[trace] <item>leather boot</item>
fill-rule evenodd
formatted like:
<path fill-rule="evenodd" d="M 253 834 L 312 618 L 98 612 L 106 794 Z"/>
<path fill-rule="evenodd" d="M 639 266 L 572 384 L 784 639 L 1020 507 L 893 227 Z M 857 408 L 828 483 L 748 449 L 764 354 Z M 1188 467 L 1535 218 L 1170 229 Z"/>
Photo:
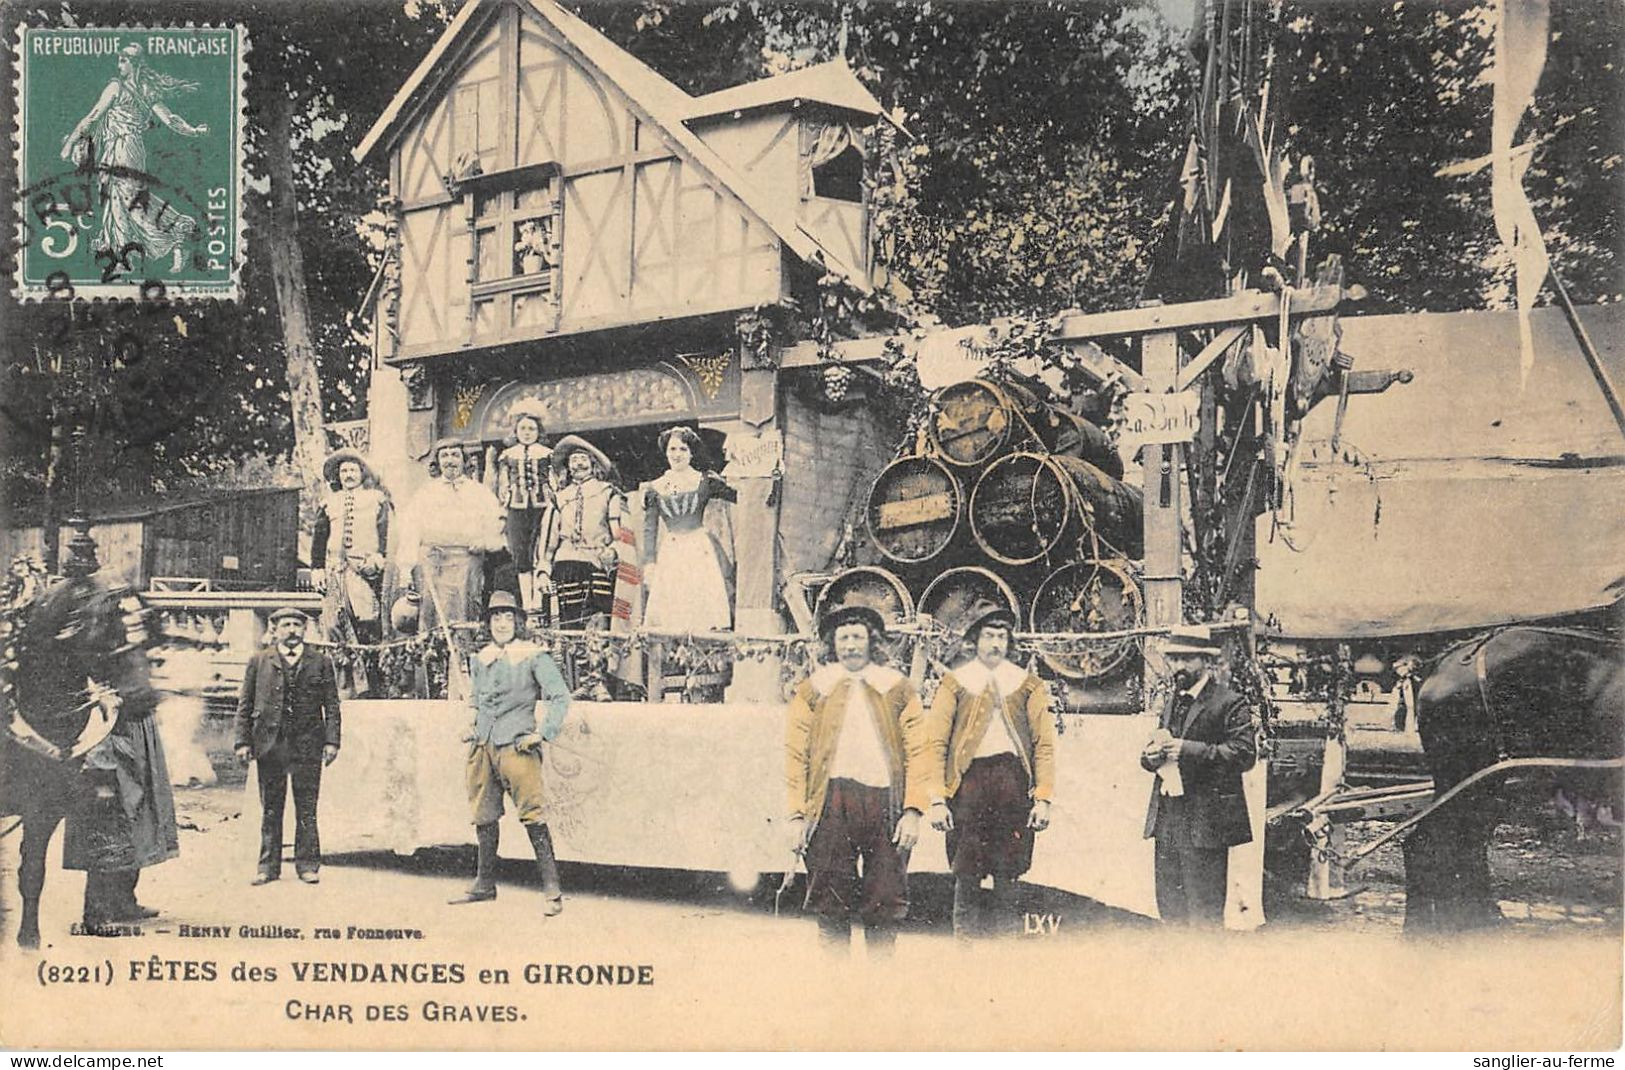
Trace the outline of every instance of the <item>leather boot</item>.
<path fill-rule="evenodd" d="M 497 822 L 476 826 L 478 848 L 476 877 L 473 884 L 461 895 L 448 900 L 449 904 L 456 905 L 494 900 L 497 893 L 494 876 L 499 832 Z"/>
<path fill-rule="evenodd" d="M 94 870 L 86 870 L 82 920 L 86 929 L 96 929 L 121 919 L 117 905 L 118 894 L 114 886 L 115 874 Z"/>
<path fill-rule="evenodd" d="M 548 827 L 544 822 L 525 826 L 533 847 L 545 901 L 543 912 L 544 916 L 555 916 L 562 912 L 562 893 L 555 854 Z"/>
<path fill-rule="evenodd" d="M 125 920 L 140 921 L 159 916 L 159 910 L 140 904 L 135 895 L 135 889 L 140 877 L 140 869 L 131 869 L 114 874 L 114 879 L 117 883 L 120 914 Z"/>

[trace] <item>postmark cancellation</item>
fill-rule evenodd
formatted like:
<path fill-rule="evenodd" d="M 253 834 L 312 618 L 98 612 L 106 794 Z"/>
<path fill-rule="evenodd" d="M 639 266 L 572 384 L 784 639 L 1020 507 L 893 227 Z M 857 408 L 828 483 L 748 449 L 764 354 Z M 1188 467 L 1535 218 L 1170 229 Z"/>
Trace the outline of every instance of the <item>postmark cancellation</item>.
<path fill-rule="evenodd" d="M 219 26 L 86 28 L 22 28 L 16 38 L 18 252 L 12 294 L 23 299 L 115 299 L 147 296 L 236 299 L 243 256 L 245 29 Z"/>

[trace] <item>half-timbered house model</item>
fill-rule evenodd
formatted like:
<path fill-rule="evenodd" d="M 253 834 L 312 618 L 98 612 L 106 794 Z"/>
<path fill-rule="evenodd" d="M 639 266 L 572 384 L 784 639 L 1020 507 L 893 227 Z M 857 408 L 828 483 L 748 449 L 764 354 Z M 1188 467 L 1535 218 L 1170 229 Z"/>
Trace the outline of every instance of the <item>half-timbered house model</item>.
<path fill-rule="evenodd" d="M 389 170 L 394 245 L 374 296 L 377 372 L 370 407 L 372 449 L 398 496 L 421 480 L 425 451 L 443 434 L 500 447 L 516 405 L 542 406 L 548 439 L 579 433 L 609 454 L 626 489 L 665 470 L 656 434 L 676 422 L 697 426 L 740 498 L 733 511 L 735 627 L 752 634 L 779 633 L 778 580 L 788 571 L 826 564 L 840 524 L 815 520 L 844 514 L 856 474 L 879 448 L 851 425 L 832 441 L 817 414 L 780 395 L 775 324 L 783 308 L 816 304 L 819 280 L 837 276 L 850 294 L 870 291 L 863 179 L 866 144 L 883 111 L 843 62 L 830 63 L 700 97 L 690 96 L 555 3 L 490 1 L 468 4 L 409 78 L 354 153 Z M 777 697 L 773 672 L 737 684 L 758 700 Z M 780 475 L 797 470 L 812 477 L 791 496 L 773 493 Z"/>

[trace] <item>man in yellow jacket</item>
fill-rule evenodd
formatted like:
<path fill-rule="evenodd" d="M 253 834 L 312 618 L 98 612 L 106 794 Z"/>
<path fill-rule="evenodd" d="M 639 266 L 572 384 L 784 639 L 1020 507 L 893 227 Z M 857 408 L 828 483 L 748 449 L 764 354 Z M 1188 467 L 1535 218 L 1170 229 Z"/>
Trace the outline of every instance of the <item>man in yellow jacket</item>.
<path fill-rule="evenodd" d="M 933 782 L 929 819 L 934 828 L 946 832 L 948 857 L 955 879 L 953 922 L 955 935 L 961 938 L 988 932 L 1015 931 L 1017 879 L 1031 867 L 1035 833 L 1047 827 L 1054 784 L 1055 726 L 1049 690 L 1039 678 L 1008 658 L 1016 622 L 1009 610 L 989 602 L 972 606 L 963 630 L 965 647 L 974 651 L 973 659 L 943 675 L 927 718 L 927 737 Z M 994 921 L 989 925 L 981 883 L 992 875 Z"/>
<path fill-rule="evenodd" d="M 884 636 L 884 621 L 868 607 L 843 607 L 826 615 L 820 628 L 835 661 L 816 670 L 797 690 L 788 708 L 787 773 L 789 824 L 798 850 L 804 854 L 808 875 L 807 908 L 818 914 L 820 934 L 835 948 L 849 947 L 853 918 L 864 923 L 867 948 L 873 953 L 888 953 L 895 945 L 894 923 L 907 916 L 906 870 L 932 780 L 926 766 L 924 713 L 917 691 L 905 675 L 874 662 L 875 649 Z"/>

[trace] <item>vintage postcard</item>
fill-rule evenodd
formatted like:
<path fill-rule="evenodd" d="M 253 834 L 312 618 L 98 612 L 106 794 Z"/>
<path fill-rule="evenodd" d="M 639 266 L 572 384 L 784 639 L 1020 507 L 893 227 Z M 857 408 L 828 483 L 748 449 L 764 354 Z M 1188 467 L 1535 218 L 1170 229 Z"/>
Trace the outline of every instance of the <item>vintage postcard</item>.
<path fill-rule="evenodd" d="M 1062 1049 L 1600 1051 L 1621 1045 L 1625 494 L 1619 142 L 1625 12 L 1600 0 L 1387 5 L 1233 1 L 757 4 L 723 0 L 310 0 L 290 4 L 57 1 L 3 5 L 6 253 L 13 280 L 0 330 L 0 1047 L 30 1050 Z"/>
<path fill-rule="evenodd" d="M 19 240 L 14 295 L 26 298 L 236 298 L 243 255 L 242 216 L 246 36 L 240 27 L 168 26 L 106 28 L 21 26 L 15 47 Z"/>

